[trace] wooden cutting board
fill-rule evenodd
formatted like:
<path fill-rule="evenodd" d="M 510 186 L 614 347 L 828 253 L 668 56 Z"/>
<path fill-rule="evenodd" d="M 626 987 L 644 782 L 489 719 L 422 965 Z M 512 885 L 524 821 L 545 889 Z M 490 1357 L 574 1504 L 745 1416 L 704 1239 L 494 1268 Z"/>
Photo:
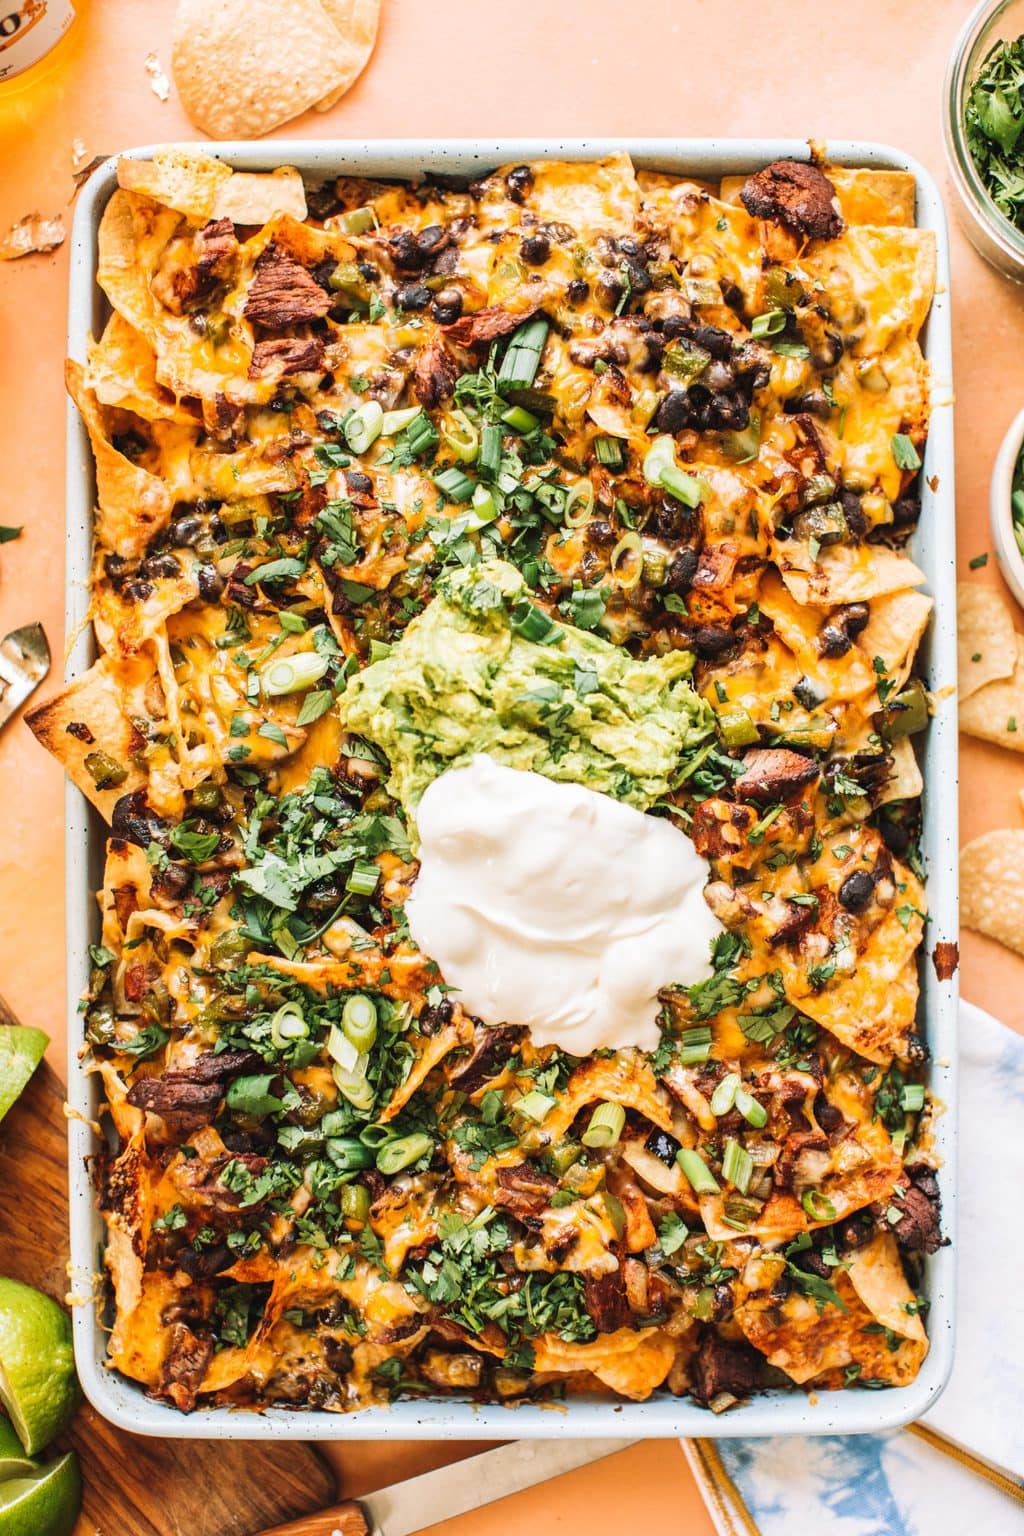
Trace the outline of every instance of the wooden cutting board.
<path fill-rule="evenodd" d="M 252 1536 L 282 1522 L 323 1509 L 335 1500 L 335 1478 L 312 1446 L 294 1443 L 174 1441 L 132 1436 L 106 1423 L 89 1405 L 82 1406 L 66 1438 L 79 1452 L 85 1485 L 84 1509 L 73 1536 Z M 0 1272 L 62 1299 L 66 1293 L 68 1250 L 66 1135 L 62 1086 L 54 1073 L 44 1063 L 0 1126 Z M 0 1022 L 14 1022 L 0 1000 Z"/>

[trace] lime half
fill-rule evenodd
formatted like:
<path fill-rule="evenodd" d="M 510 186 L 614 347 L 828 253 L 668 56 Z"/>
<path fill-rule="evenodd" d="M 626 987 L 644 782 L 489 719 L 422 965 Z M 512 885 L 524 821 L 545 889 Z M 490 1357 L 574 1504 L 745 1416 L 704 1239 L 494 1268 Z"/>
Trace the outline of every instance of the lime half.
<path fill-rule="evenodd" d="M 42 1030 L 18 1025 L 0 1025 L 0 1121 L 20 1096 L 44 1054 L 49 1038 Z"/>
<path fill-rule="evenodd" d="M 78 1388 L 74 1369 L 70 1317 L 55 1301 L 35 1289 L 9 1279 L 0 1279 L 0 1402 L 6 1410 L 26 1453 L 31 1456 L 44 1449 L 68 1423 L 78 1403 Z M 6 1535 L 0 1522 L 0 1536 Z"/>
<path fill-rule="evenodd" d="M 9 1478 L 22 1476 L 35 1471 L 35 1465 L 25 1454 L 17 1434 L 8 1420 L 0 1417 L 0 1483 Z"/>
<path fill-rule="evenodd" d="M 76 1455 L 72 1452 L 28 1475 L 10 1479 L 0 1484 L 0 1536 L 69 1536 L 75 1524 L 81 1503 L 81 1478 Z"/>

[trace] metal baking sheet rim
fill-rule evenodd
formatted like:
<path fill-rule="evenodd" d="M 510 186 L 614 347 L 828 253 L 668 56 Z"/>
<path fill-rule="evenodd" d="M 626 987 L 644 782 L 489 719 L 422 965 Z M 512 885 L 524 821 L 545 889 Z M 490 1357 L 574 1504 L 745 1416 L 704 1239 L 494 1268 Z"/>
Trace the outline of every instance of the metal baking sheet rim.
<path fill-rule="evenodd" d="M 444 1400 L 403 1402 L 339 1415 L 321 1410 L 207 1410 L 187 1416 L 145 1397 L 142 1388 L 105 1366 L 105 1339 L 96 1304 L 78 1300 L 73 1309 L 75 1356 L 85 1393 L 102 1416 L 130 1432 L 171 1438 L 308 1440 L 545 1438 L 563 1435 L 643 1438 L 853 1434 L 894 1428 L 919 1418 L 940 1394 L 952 1370 L 956 1247 L 955 1127 L 958 977 L 940 984 L 929 956 L 937 940 L 957 940 L 957 764 L 954 493 L 949 261 L 945 213 L 936 183 L 920 164 L 896 149 L 873 143 L 828 141 L 827 155 L 834 163 L 910 171 L 917 185 L 917 224 L 936 234 L 939 285 L 922 341 L 932 370 L 932 421 L 922 477 L 922 519 L 912 547 L 940 616 L 924 642 L 929 684 L 942 701 L 925 746 L 924 849 L 929 868 L 930 923 L 922 956 L 922 1009 L 931 1056 L 930 1086 L 946 1108 L 936 1127 L 946 1231 L 953 1241 L 926 1264 L 931 1350 L 914 1383 L 882 1392 L 774 1392 L 718 1416 L 664 1392 L 641 1404 L 581 1397 L 559 1405 L 479 1405 Z M 453 141 L 285 141 L 194 145 L 242 170 L 265 170 L 291 163 L 313 178 L 342 173 L 413 178 L 427 171 L 474 175 L 499 164 L 538 158 L 586 159 L 626 150 L 639 165 L 712 178 L 752 170 L 775 158 L 808 158 L 808 144 L 801 140 L 596 139 Z M 87 982 L 87 943 L 95 937 L 104 837 L 101 821 L 70 783 L 66 795 L 69 1165 L 72 1291 L 79 1299 L 94 1294 L 103 1232 L 84 1160 L 97 1149 L 89 1123 L 98 1113 L 100 1082 L 80 1069 L 81 1021 L 76 1006 Z M 66 662 L 69 681 L 92 664 L 95 643 L 86 623 L 95 477 L 87 437 L 75 407 L 68 402 L 66 483 L 67 537 L 66 634 L 74 639 Z M 106 308 L 95 281 L 97 225 L 117 179 L 113 158 L 97 171 L 79 195 L 71 239 L 68 355 L 84 361 L 88 335 L 98 333 Z M 151 146 L 124 152 L 137 159 L 153 152 Z"/>

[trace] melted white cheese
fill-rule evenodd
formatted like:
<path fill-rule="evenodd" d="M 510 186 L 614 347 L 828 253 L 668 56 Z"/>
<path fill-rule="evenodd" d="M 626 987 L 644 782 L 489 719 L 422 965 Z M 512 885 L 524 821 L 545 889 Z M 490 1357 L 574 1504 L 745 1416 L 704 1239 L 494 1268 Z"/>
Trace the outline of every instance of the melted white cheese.
<path fill-rule="evenodd" d="M 581 786 L 554 782 L 532 772 L 507 768 L 480 754 L 466 766 L 447 771 L 429 785 L 418 807 L 421 868 L 405 912 L 415 943 L 435 961 L 464 1008 L 488 1024 L 526 1025 L 534 1042 L 584 1057 L 600 1048 L 653 1050 L 659 1042 L 657 989 L 671 983 L 690 985 L 711 975 L 709 944 L 723 930 L 702 897 L 710 870 L 687 836 L 669 823 Z"/>

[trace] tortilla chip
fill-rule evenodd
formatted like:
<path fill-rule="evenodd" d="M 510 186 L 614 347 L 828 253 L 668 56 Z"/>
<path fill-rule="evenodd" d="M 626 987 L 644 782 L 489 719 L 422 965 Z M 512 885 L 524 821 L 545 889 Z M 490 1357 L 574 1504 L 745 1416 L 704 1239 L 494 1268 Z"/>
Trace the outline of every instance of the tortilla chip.
<path fill-rule="evenodd" d="M 109 822 L 115 801 L 145 784 L 147 776 L 131 759 L 144 742 L 122 710 L 123 690 L 119 679 L 105 661 L 101 661 L 54 698 L 27 713 L 26 722 L 38 740 L 61 762 L 72 781 Z M 96 762 L 95 754 L 103 754 L 114 762 L 123 776 L 119 783 L 101 787 L 97 785 L 96 770 L 102 780 L 101 765 Z"/>
<path fill-rule="evenodd" d="M 1019 752 L 1024 751 L 1024 636 L 1014 634 L 1016 661 L 1012 677 L 998 679 L 985 685 L 965 700 L 961 697 L 959 711 L 959 728 L 966 733 Z"/>
<path fill-rule="evenodd" d="M 960 914 L 962 925 L 988 936 L 1020 954 L 1024 954 L 1024 829 L 997 829 L 981 835 L 960 850 Z"/>
<path fill-rule="evenodd" d="M 347 91 L 364 68 L 372 53 L 377 36 L 382 0 L 320 0 L 322 7 L 340 35 L 353 51 L 354 58 L 361 60 L 350 79 L 339 85 L 321 100 L 315 103 L 315 110 L 322 112 L 329 110 Z"/>
<path fill-rule="evenodd" d="M 675 1358 L 677 1344 L 667 1333 L 655 1329 L 635 1330 L 623 1328 L 601 1335 L 591 1343 L 568 1342 L 551 1333 L 534 1339 L 535 1369 L 540 1374 L 564 1375 L 591 1374 L 619 1395 L 641 1402 L 664 1381 Z"/>
<path fill-rule="evenodd" d="M 118 312 L 114 310 L 99 341 L 91 345 L 84 377 L 85 387 L 95 395 L 99 404 L 128 410 L 148 421 L 169 420 L 184 424 L 195 424 L 195 413 L 179 401 L 156 381 L 156 356 L 146 339 Z"/>
<path fill-rule="evenodd" d="M 867 1244 L 846 1256 L 848 1278 L 861 1300 L 879 1323 L 902 1337 L 926 1342 L 925 1330 L 916 1309 L 909 1312 L 905 1309 L 915 1301 L 915 1295 L 906 1278 L 895 1239 L 891 1233 L 881 1231 Z"/>
<path fill-rule="evenodd" d="M 923 779 L 910 737 L 904 736 L 895 739 L 890 750 L 893 761 L 892 771 L 876 801 L 880 805 L 900 800 L 914 799 L 923 793 Z"/>
<path fill-rule="evenodd" d="M 66 365 L 67 387 L 85 422 L 96 462 L 97 495 L 96 538 L 101 545 L 127 559 L 140 559 L 155 535 L 170 523 L 173 498 L 164 482 L 119 453 L 107 436 L 101 409 L 94 394 L 85 386 L 85 371 L 79 363 L 69 359 Z"/>
<path fill-rule="evenodd" d="M 305 189 L 300 172 L 293 167 L 281 167 L 268 174 L 236 172 L 219 189 L 214 206 L 213 218 L 230 218 L 235 224 L 263 225 L 276 215 L 287 215 L 300 222 L 308 216 Z"/>
<path fill-rule="evenodd" d="M 1000 591 L 993 587 L 961 581 L 957 587 L 958 651 L 958 685 L 961 704 L 990 682 L 1012 677 L 1016 658 L 1016 646 L 1011 612 Z"/>
<path fill-rule="evenodd" d="M 780 543 L 775 553 L 783 581 L 798 603 L 821 607 L 870 600 L 892 592 L 904 591 L 922 585 L 927 578 L 910 559 L 883 545 L 831 546 L 822 550 L 812 570 L 803 570 L 786 563 L 785 545 Z"/>
<path fill-rule="evenodd" d="M 912 589 L 880 594 L 871 600 L 869 621 L 856 643 L 873 669 L 876 658 L 884 665 L 884 675 L 891 695 L 896 693 L 905 683 L 912 667 L 920 641 L 927 627 L 933 606 L 932 598 Z"/>
<path fill-rule="evenodd" d="M 191 218 L 205 222 L 213 217 L 218 192 L 232 177 L 231 168 L 222 162 L 194 151 L 171 146 L 156 150 L 152 160 L 119 159 L 117 169 L 118 184 L 122 189 L 144 195 Z"/>
<path fill-rule="evenodd" d="M 216 139 L 257 137 L 294 118 L 355 79 L 365 60 L 343 39 L 318 0 L 179 0 L 174 26 L 172 69 L 183 106 L 195 124 Z"/>

